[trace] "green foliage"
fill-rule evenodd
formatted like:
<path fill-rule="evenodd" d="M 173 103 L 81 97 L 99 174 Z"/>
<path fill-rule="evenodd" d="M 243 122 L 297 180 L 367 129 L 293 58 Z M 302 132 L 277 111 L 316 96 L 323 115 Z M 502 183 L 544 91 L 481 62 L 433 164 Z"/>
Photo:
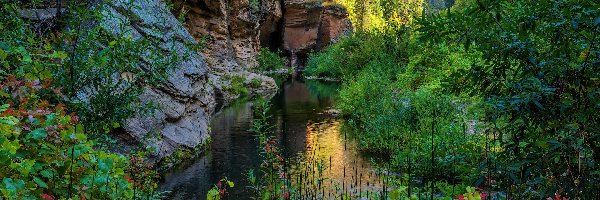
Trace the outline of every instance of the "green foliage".
<path fill-rule="evenodd" d="M 234 95 L 246 96 L 249 95 L 249 91 L 245 84 L 246 79 L 244 76 L 240 75 L 227 75 L 223 77 L 223 78 L 229 81 L 229 84 L 224 87 L 223 86 L 223 90 Z"/>
<path fill-rule="evenodd" d="M 24 4 L 13 3 L 3 5 L 2 12 L 6 14 L 0 15 L 0 27 L 3 31 L 0 35 L 0 62 L 3 67 L 0 73 L 11 74 L 31 80 L 53 80 L 52 84 L 64 90 L 69 108 L 76 112 L 80 118 L 81 122 L 90 128 L 90 133 L 104 133 L 118 127 L 128 118 L 137 113 L 151 110 L 153 107 L 150 103 L 146 104 L 140 102 L 138 98 L 144 85 L 154 85 L 166 79 L 167 73 L 179 59 L 183 59 L 185 55 L 170 57 L 164 57 L 161 49 L 151 40 L 135 40 L 127 36 L 114 36 L 102 26 L 82 26 L 81 22 L 100 23 L 106 16 L 101 15 L 96 9 L 88 9 L 87 5 L 70 3 L 64 6 L 69 12 L 78 14 L 65 14 L 61 20 L 69 29 L 42 34 L 34 32 L 36 24 L 22 20 L 18 11 Z M 141 67 L 139 63 L 147 63 L 146 67 Z"/>
<path fill-rule="evenodd" d="M 369 31 L 359 33 L 332 46 L 323 53 L 311 56 L 307 71 L 308 75 L 341 77 L 344 82 L 338 105 L 358 130 L 363 149 L 391 156 L 390 166 L 401 171 L 411 170 L 427 180 L 439 169 L 449 176 L 443 178 L 516 194 L 516 198 L 544 198 L 558 194 L 581 198 L 592 198 L 597 192 L 593 188 L 600 180 L 597 162 L 600 158 L 600 148 L 598 148 L 600 109 L 599 71 L 594 69 L 599 65 L 598 34 L 600 30 L 600 11 L 596 1 L 530 1 L 474 0 L 457 2 L 457 6 L 445 11 L 430 13 L 419 18 L 418 24 L 407 24 L 419 30 L 391 28 L 397 30 L 408 30 L 403 34 L 390 34 L 385 40 L 386 31 Z M 389 1 L 381 2 L 384 7 L 395 7 L 404 3 Z M 392 42 L 398 50 L 394 53 L 384 46 Z M 394 15 L 386 8 L 380 10 L 385 18 Z M 434 161 L 429 163 L 420 158 L 432 154 Z M 349 10 L 356 21 L 356 10 Z M 375 8 L 367 3 L 367 8 Z"/>
<path fill-rule="evenodd" d="M 390 26 L 395 26 L 412 23 L 413 19 L 420 16 L 423 12 L 423 6 L 427 2 L 424 0 L 405 0 L 401 1 L 395 0 L 373 0 L 369 1 L 361 0 L 334 0 L 333 3 L 341 5 L 347 9 L 349 14 L 350 19 L 357 32 L 362 32 L 381 31 Z"/>
<path fill-rule="evenodd" d="M 236 185 L 231 181 L 230 181 L 225 177 L 218 181 L 216 185 L 207 192 L 206 199 L 209 200 L 220 200 L 227 196 L 227 190 L 228 188 L 232 188 Z"/>
<path fill-rule="evenodd" d="M 596 69 L 599 63 L 598 36 L 600 32 L 600 13 L 598 2 L 561 0 L 557 1 L 501 1 L 481 0 L 472 1 L 463 8 L 446 15 L 432 17 L 421 20 L 424 41 L 432 43 L 443 41 L 453 41 L 481 52 L 484 62 L 474 63 L 471 68 L 453 73 L 453 90 L 458 93 L 481 96 L 486 99 L 487 109 L 486 119 L 498 134 L 505 151 L 499 155 L 497 162 L 506 167 L 495 169 L 505 175 L 499 179 L 499 187 L 515 186 L 510 190 L 521 192 L 523 198 L 544 198 L 562 190 L 569 196 L 588 198 L 598 193 L 593 188 L 600 180 L 597 162 L 600 158 L 600 150 L 598 146 L 600 114 L 599 78 L 600 72 Z"/>
<path fill-rule="evenodd" d="M 248 173 L 248 178 L 250 182 L 257 198 L 262 199 L 274 199 L 281 200 L 290 199 L 291 190 L 291 182 L 287 178 L 284 168 L 284 159 L 281 154 L 281 151 L 277 145 L 277 140 L 274 135 L 274 131 L 272 126 L 269 122 L 271 119 L 269 102 L 263 99 L 259 99 L 254 103 L 253 114 L 253 118 L 251 127 L 251 131 L 257 134 L 260 146 L 259 148 L 262 161 L 260 166 L 261 178 L 257 178 L 252 169 Z"/>
<path fill-rule="evenodd" d="M 261 1 L 263 0 L 249 0 L 249 7 L 253 10 L 251 11 L 256 12 L 260 11 Z"/>
<path fill-rule="evenodd" d="M 93 141 L 89 141 L 84 126 L 78 123 L 78 117 L 72 114 L 67 114 L 64 104 L 53 104 L 43 97 L 62 95 L 46 83 L 18 79 L 13 76 L 1 79 L 1 91 L 12 95 L 0 97 L 1 102 L 8 103 L 0 106 L 0 142 L 2 146 L 0 150 L 0 176 L 2 180 L 0 187 L 0 196 L 6 199 L 29 199 L 104 198 L 110 199 L 144 197 L 156 188 L 156 184 L 151 180 L 154 176 L 144 165 L 137 161 L 140 157 L 132 156 L 130 160 L 125 157 L 96 149 Z"/>
<path fill-rule="evenodd" d="M 283 69 L 285 69 L 288 63 L 288 59 L 282 56 L 280 51 L 276 52 L 273 52 L 265 48 L 261 48 L 257 58 L 259 65 L 258 69 L 262 71 L 277 71 Z"/>
<path fill-rule="evenodd" d="M 337 77 L 344 79 L 351 79 L 368 65 L 385 65 L 389 67 L 381 67 L 378 69 L 391 70 L 398 70 L 400 67 L 395 64 L 406 62 L 407 53 L 406 49 L 408 44 L 406 40 L 400 40 L 397 36 L 412 37 L 408 33 L 407 29 L 390 27 L 382 32 L 377 31 L 368 33 L 356 33 L 350 37 L 341 39 L 338 43 L 329 47 L 319 54 L 312 54 L 309 58 L 305 72 L 306 76 Z"/>
<path fill-rule="evenodd" d="M 453 72 L 469 69 L 472 63 L 481 62 L 480 53 L 455 45 L 442 43 L 429 45 L 421 43 L 413 38 L 415 33 L 411 27 L 389 27 L 383 31 L 374 31 L 356 34 L 333 45 L 321 54 L 311 56 L 306 72 L 310 75 L 342 77 L 343 83 L 336 106 L 349 118 L 349 124 L 355 131 L 359 141 L 361 150 L 387 158 L 385 165 L 394 170 L 408 173 L 411 178 L 419 177 L 429 181 L 449 180 L 473 183 L 481 176 L 477 168 L 481 160 L 481 153 L 487 147 L 498 147 L 495 143 L 485 143 L 490 139 L 482 133 L 481 123 L 477 123 L 480 114 L 479 99 L 448 94 L 446 88 Z"/>
<path fill-rule="evenodd" d="M 250 87 L 255 88 L 260 88 L 260 87 L 262 83 L 263 82 L 259 79 L 255 79 L 257 78 L 253 79 L 252 79 L 249 85 Z"/>

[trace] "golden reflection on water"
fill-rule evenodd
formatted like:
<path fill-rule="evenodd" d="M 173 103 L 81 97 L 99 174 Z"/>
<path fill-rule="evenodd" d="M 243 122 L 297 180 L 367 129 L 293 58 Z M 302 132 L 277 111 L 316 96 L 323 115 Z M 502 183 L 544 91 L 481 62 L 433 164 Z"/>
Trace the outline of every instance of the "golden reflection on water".
<path fill-rule="evenodd" d="M 342 194 L 350 194 L 357 198 L 361 192 L 364 199 L 367 190 L 372 192 L 377 190 L 381 185 L 381 181 L 377 176 L 370 163 L 361 157 L 356 147 L 356 142 L 348 140 L 342 131 L 342 121 L 337 119 L 327 119 L 320 122 L 309 121 L 306 125 L 306 141 L 305 143 L 306 151 L 297 157 L 295 165 L 291 166 L 291 179 L 304 196 L 311 196 L 322 199 L 326 199 L 335 198 Z"/>

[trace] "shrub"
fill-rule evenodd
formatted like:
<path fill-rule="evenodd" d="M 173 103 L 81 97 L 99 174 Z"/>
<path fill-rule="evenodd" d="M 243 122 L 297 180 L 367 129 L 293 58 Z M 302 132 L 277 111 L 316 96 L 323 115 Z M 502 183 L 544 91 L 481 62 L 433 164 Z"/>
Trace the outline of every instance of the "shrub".
<path fill-rule="evenodd" d="M 244 76 L 240 75 L 233 75 L 231 76 L 224 76 L 225 79 L 229 81 L 229 84 L 224 87 L 223 90 L 234 95 L 248 96 L 249 92 L 248 88 L 246 88 L 245 83 L 244 83 L 246 79 Z"/>
<path fill-rule="evenodd" d="M 18 10 L 29 5 L 22 3 L 3 4 L 2 10 L 4 14 L 0 16 L 0 26 L 2 30 L 0 37 L 0 64 L 5 67 L 0 73 L 13 75 L 30 80 L 53 80 L 51 84 L 62 90 L 66 97 L 69 109 L 76 112 L 80 118 L 81 123 L 90 129 L 90 133 L 104 133 L 122 125 L 123 121 L 138 112 L 150 111 L 152 104 L 142 104 L 137 97 L 142 92 L 145 85 L 155 85 L 165 80 L 169 70 L 173 68 L 173 63 L 187 56 L 181 55 L 164 57 L 161 49 L 155 46 L 154 42 L 149 39 L 135 40 L 126 36 L 114 36 L 102 26 L 85 26 L 80 23 L 99 24 L 105 16 L 100 15 L 98 8 L 88 9 L 87 3 L 81 4 L 68 4 L 64 5 L 69 12 L 78 14 L 65 14 L 61 20 L 64 24 L 65 30 L 43 33 L 36 32 L 36 25 L 22 19 Z M 140 67 L 140 63 L 147 63 L 147 69 Z"/>
<path fill-rule="evenodd" d="M 275 71 L 283 69 L 287 66 L 288 62 L 287 58 L 281 56 L 281 51 L 273 52 L 265 48 L 261 48 L 257 58 L 259 65 L 258 69 L 262 71 Z"/>
<path fill-rule="evenodd" d="M 598 78 L 600 74 L 597 69 L 600 61 L 597 36 L 600 32 L 600 21 L 598 3 L 593 1 L 574 1 L 566 0 L 530 2 L 525 0 L 505 1 L 482 0 L 469 2 L 465 8 L 457 9 L 451 14 L 424 19 L 421 23 L 422 39 L 427 42 L 451 41 L 479 51 L 484 62 L 473 63 L 472 67 L 454 73 L 451 88 L 457 93 L 463 95 L 479 95 L 485 99 L 486 111 L 485 120 L 491 124 L 489 128 L 499 133 L 504 150 L 494 162 L 503 166 L 494 170 L 504 175 L 497 180 L 500 188 L 511 188 L 510 192 L 519 193 L 515 198 L 544 198 L 558 194 L 579 198 L 596 198 L 598 192 L 594 186 L 600 183 L 598 163 L 600 159 L 600 149 L 597 142 L 600 137 L 599 86 Z"/>
<path fill-rule="evenodd" d="M 8 199 L 46 199 L 81 198 L 85 199 L 96 198 L 110 198 L 108 199 L 144 197 L 157 187 L 153 182 L 147 180 L 154 178 L 153 173 L 136 161 L 140 157 L 132 156 L 130 160 L 125 157 L 95 149 L 94 142 L 89 140 L 82 125 L 78 123 L 78 117 L 73 114 L 68 114 L 66 108 L 63 103 L 55 104 L 42 97 L 53 96 L 61 96 L 59 91 L 49 86 L 47 82 L 20 80 L 13 76 L 2 79 L 1 90 L 3 94 L 0 100 L 7 103 L 0 107 L 0 142 L 2 146 L 0 150 L 0 176 L 2 180 L 0 187 L 1 197 Z M 130 167 L 130 162 L 134 163 L 134 167 Z"/>

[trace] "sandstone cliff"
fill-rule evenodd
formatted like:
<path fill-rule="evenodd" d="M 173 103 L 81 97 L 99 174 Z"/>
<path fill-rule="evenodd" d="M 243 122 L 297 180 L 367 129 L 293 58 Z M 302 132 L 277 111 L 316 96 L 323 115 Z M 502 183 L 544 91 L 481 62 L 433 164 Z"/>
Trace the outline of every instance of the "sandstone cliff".
<path fill-rule="evenodd" d="M 255 58 L 260 48 L 281 49 L 294 60 L 299 56 L 305 59 L 308 52 L 320 49 L 352 31 L 352 27 L 346 11 L 343 7 L 332 4 L 324 6 L 321 0 L 264 0 L 260 1 L 254 0 L 176 0 L 175 10 L 176 15 L 184 15 L 186 25 L 191 34 L 199 41 L 207 42 L 207 48 L 203 53 L 210 69 L 216 73 L 230 72 L 251 69 L 257 66 Z M 258 5 L 252 5 L 252 1 L 261 3 Z"/>

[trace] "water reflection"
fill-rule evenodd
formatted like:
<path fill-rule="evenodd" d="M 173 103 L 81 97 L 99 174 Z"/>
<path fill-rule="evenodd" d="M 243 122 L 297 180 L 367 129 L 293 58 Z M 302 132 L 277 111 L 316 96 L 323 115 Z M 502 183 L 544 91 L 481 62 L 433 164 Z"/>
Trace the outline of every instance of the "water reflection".
<path fill-rule="evenodd" d="M 368 191 L 377 191 L 380 182 L 370 164 L 359 153 L 357 149 L 356 142 L 348 139 L 341 133 L 342 121 L 335 119 L 326 119 L 322 121 L 309 121 L 307 124 L 305 151 L 293 158 L 293 162 L 291 172 L 292 180 L 299 189 L 303 196 L 312 197 L 320 199 L 330 199 L 339 197 L 343 194 L 351 195 L 350 197 L 356 198 Z"/>
<path fill-rule="evenodd" d="M 273 124 L 282 149 L 288 163 L 290 178 L 295 183 L 301 185 L 301 192 L 305 195 L 309 193 L 319 197 L 335 196 L 337 191 L 354 191 L 358 192 L 364 189 L 367 184 L 377 182 L 368 162 L 363 159 L 357 151 L 355 142 L 346 140 L 341 130 L 342 121 L 322 113 L 333 105 L 337 85 L 333 83 L 325 83 L 314 81 L 302 81 L 292 80 L 283 85 L 280 92 L 272 99 L 272 106 Z M 253 134 L 248 131 L 252 119 L 251 108 L 253 103 L 249 102 L 235 105 L 224 110 L 213 118 L 211 125 L 213 141 L 210 152 L 194 161 L 190 165 L 181 166 L 165 176 L 165 181 L 161 185 L 162 190 L 172 191 L 171 199 L 204 199 L 207 191 L 221 178 L 225 176 L 236 183 L 236 187 L 230 191 L 231 196 L 240 199 L 249 199 L 249 192 L 245 187 L 248 183 L 244 174 L 249 169 L 258 169 L 260 158 L 258 151 L 258 142 Z M 320 167 L 322 175 L 318 176 Z"/>

